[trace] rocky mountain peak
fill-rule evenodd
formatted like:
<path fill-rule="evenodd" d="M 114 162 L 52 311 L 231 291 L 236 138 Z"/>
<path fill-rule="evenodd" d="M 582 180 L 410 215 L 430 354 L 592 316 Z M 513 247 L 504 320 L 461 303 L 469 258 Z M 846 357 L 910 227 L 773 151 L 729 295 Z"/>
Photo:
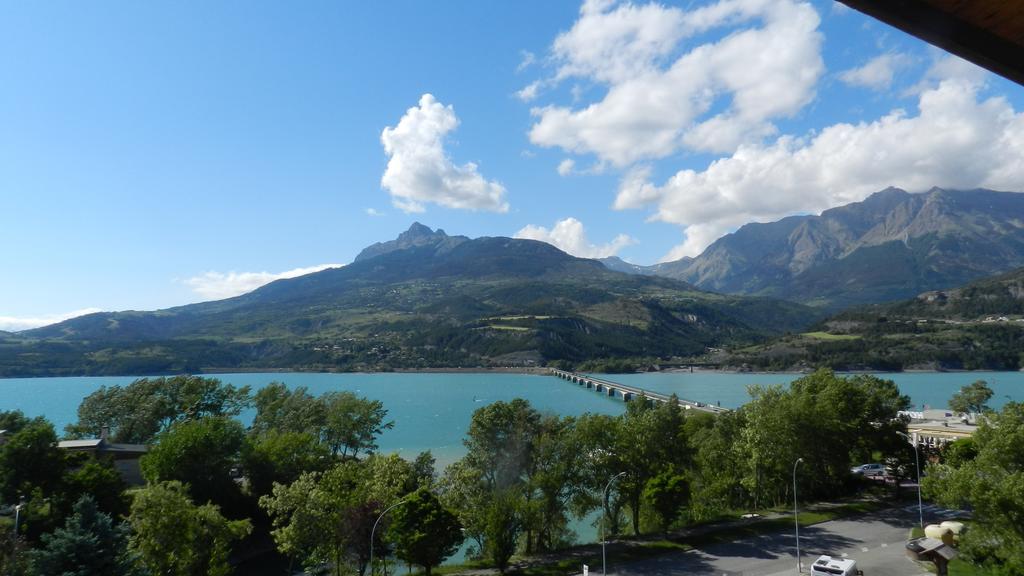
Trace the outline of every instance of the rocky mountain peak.
<path fill-rule="evenodd" d="M 462 236 L 450 237 L 441 229 L 434 230 L 418 222 L 414 222 L 406 231 L 401 233 L 395 240 L 384 242 L 379 242 L 367 247 L 358 254 L 354 261 L 357 262 L 398 250 L 429 245 L 443 245 L 448 246 L 460 243 L 468 239 Z"/>

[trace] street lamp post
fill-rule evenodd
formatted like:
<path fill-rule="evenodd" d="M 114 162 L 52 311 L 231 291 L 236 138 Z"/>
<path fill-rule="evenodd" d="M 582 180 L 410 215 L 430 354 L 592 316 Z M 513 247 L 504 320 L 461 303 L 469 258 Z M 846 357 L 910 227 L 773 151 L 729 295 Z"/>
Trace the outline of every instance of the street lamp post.
<path fill-rule="evenodd" d="M 19 526 L 20 514 L 21 509 L 23 509 L 25 505 L 24 502 L 20 502 L 19 504 L 14 507 L 15 511 L 14 534 L 16 539 L 19 534 L 18 530 Z"/>
<path fill-rule="evenodd" d="M 375 573 L 373 561 L 374 555 L 374 537 L 376 528 L 381 519 L 391 510 L 400 505 L 405 503 L 410 499 L 407 497 L 387 508 L 379 515 L 374 524 L 371 531 L 369 565 L 370 563 L 370 572 L 371 576 Z"/>
<path fill-rule="evenodd" d="M 803 462 L 803 458 L 801 457 L 794 462 L 793 471 L 794 506 L 795 531 L 797 567 L 797 573 L 800 574 L 802 570 L 802 563 L 800 553 L 799 531 L 798 510 L 797 488 L 796 477 L 796 472 L 798 464 Z"/>
<path fill-rule="evenodd" d="M 919 460 L 919 452 L 917 443 L 908 434 L 897 431 L 898 434 L 908 440 L 913 445 L 915 453 L 915 463 L 917 478 L 918 495 L 919 505 L 919 522 L 922 529 L 924 528 L 923 517 L 923 509 L 921 489 L 921 482 Z"/>
<path fill-rule="evenodd" d="M 602 552 L 602 576 L 606 575 L 606 546 L 605 529 L 604 524 L 608 522 L 607 512 L 608 492 L 611 485 L 615 480 L 627 474 L 625 472 L 621 472 L 613 477 L 608 481 L 604 490 L 604 500 L 606 512 L 605 523 L 602 524 L 601 536 Z"/>

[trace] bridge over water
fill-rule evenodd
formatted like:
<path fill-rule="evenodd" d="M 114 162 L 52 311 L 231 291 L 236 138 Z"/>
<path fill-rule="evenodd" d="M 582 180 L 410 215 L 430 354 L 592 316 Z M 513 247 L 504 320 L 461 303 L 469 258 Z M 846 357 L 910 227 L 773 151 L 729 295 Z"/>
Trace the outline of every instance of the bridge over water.
<path fill-rule="evenodd" d="M 551 369 L 551 374 L 557 377 L 606 395 L 610 397 L 620 398 L 627 402 L 638 396 L 659 402 L 668 402 L 671 396 L 628 385 L 619 383 L 583 374 L 555 369 Z M 712 413 L 721 413 L 729 410 L 701 402 L 679 399 L 679 403 L 682 408 L 689 410 L 697 410 Z"/>

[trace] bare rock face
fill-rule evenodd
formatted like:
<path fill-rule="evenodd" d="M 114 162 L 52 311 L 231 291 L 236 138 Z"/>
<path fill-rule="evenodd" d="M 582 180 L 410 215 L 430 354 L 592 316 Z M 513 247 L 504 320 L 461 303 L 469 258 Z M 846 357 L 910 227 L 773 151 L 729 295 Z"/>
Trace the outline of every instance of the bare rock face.
<path fill-rule="evenodd" d="M 953 288 L 975 280 L 1024 266 L 1024 194 L 980 189 L 963 191 L 935 188 L 917 195 L 897 188 L 887 188 L 862 201 L 827 210 L 820 215 L 793 216 L 771 223 L 751 223 L 719 239 L 696 258 L 646 267 L 643 271 L 686 281 L 701 288 L 725 293 L 777 297 L 805 303 L 812 303 L 833 310 L 859 304 L 885 302 L 914 297 L 922 292 Z"/>

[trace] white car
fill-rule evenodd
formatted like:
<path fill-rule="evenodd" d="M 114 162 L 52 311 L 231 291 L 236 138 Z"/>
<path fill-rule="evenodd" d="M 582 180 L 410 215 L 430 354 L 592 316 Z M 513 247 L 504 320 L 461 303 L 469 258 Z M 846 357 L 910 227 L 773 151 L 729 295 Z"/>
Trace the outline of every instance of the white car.
<path fill-rule="evenodd" d="M 857 569 L 856 561 L 850 559 L 832 558 L 833 557 L 822 555 L 811 566 L 810 572 L 812 576 L 863 576 L 863 571 Z"/>
<path fill-rule="evenodd" d="M 877 476 L 886 476 L 886 469 L 884 465 L 879 463 L 870 463 L 868 464 L 864 464 L 851 468 L 851 474 L 861 475 L 866 477 Z"/>

